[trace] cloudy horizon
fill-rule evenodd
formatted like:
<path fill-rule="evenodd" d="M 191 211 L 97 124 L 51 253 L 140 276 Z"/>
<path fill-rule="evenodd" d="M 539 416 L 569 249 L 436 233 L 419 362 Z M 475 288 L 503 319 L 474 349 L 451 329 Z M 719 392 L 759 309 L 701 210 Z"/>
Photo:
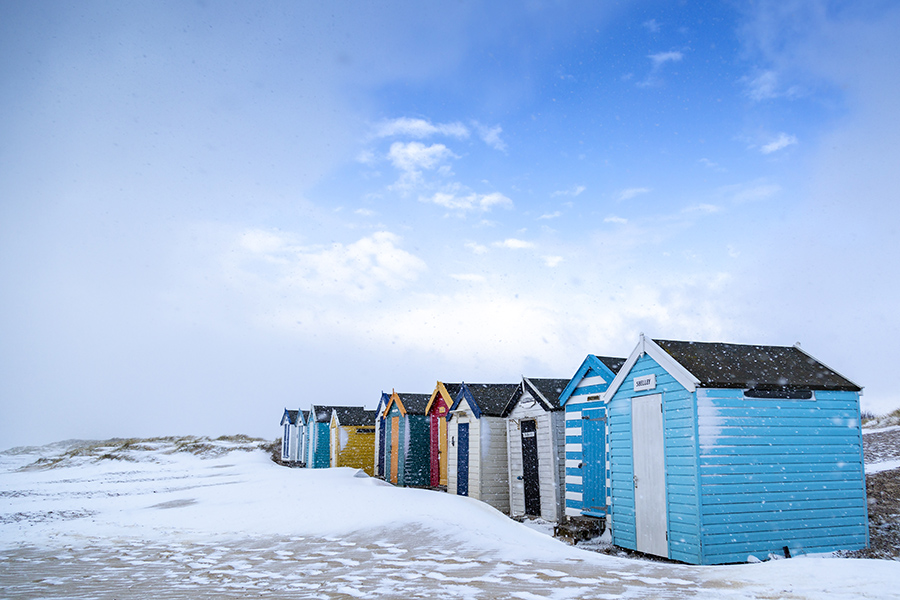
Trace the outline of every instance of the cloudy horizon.
<path fill-rule="evenodd" d="M 382 391 L 431 393 L 437 380 L 515 382 L 522 376 L 571 378 L 587 353 L 628 356 L 642 332 L 651 338 L 781 345 L 795 344 L 865 388 L 862 409 L 882 414 L 900 406 L 890 379 L 900 317 L 895 310 L 900 134 L 896 113 L 900 10 L 894 3 L 776 2 L 698 6 L 638 0 L 613 6 L 534 2 L 522 5 L 469 2 L 450 5 L 326 3 L 8 3 L 0 7 L 0 231 L 1 447 L 40 444 L 70 438 L 239 433 L 275 438 L 282 409 L 320 403 L 375 406 Z"/>

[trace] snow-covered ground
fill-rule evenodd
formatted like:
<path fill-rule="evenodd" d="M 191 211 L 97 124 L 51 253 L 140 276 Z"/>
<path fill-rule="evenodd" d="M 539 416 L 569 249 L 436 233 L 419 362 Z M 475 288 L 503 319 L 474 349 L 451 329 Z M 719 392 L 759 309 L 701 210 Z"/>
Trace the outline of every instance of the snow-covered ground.
<path fill-rule="evenodd" d="M 519 524 L 478 501 L 432 491 L 396 488 L 350 469 L 288 469 L 275 465 L 257 441 L 162 440 L 124 444 L 65 444 L 0 455 L 0 598 L 240 598 L 263 596 L 285 598 L 385 597 L 510 598 L 900 598 L 900 562 L 822 557 L 805 557 L 734 566 L 698 567 L 603 555 L 563 544 L 535 528 Z"/>

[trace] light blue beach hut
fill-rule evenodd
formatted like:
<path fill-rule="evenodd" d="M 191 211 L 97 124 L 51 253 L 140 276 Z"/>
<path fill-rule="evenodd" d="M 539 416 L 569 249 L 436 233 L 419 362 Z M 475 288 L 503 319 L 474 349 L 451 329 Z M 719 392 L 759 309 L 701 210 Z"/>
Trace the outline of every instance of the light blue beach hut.
<path fill-rule="evenodd" d="M 650 340 L 643 336 L 603 396 L 607 404 L 612 538 L 614 545 L 694 564 L 723 564 L 779 556 L 861 549 L 868 545 L 867 507 L 859 407 L 860 387 L 797 347 Z"/>

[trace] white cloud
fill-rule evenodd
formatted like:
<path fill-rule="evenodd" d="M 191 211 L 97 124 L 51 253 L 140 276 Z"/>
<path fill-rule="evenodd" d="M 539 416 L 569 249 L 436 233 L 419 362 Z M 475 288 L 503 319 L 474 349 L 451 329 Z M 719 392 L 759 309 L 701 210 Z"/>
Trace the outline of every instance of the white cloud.
<path fill-rule="evenodd" d="M 511 208 L 513 204 L 512 200 L 500 193 L 496 192 L 489 194 L 482 194 L 472 193 L 462 196 L 452 192 L 438 192 L 429 197 L 420 197 L 420 201 L 436 204 L 451 210 L 466 211 L 472 211 L 479 210 L 485 212 L 489 211 L 495 207 Z"/>
<path fill-rule="evenodd" d="M 797 138 L 793 135 L 789 135 L 782 132 L 772 141 L 762 146 L 760 150 L 763 154 L 769 154 L 783 149 L 789 146 L 797 144 L 798 142 Z"/>
<path fill-rule="evenodd" d="M 375 211 L 368 209 L 361 208 L 354 211 L 355 214 L 366 217 L 375 215 Z"/>
<path fill-rule="evenodd" d="M 572 187 L 570 190 L 564 190 L 556 191 L 551 194 L 551 197 L 564 196 L 572 196 L 574 197 L 579 195 L 585 191 L 586 187 L 582 185 Z"/>
<path fill-rule="evenodd" d="M 778 77 L 774 71 L 770 70 L 766 70 L 758 73 L 754 76 L 745 76 L 741 81 L 747 86 L 747 95 L 752 99 L 756 101 L 760 101 L 777 97 L 779 94 L 777 93 Z"/>
<path fill-rule="evenodd" d="M 782 189 L 780 185 L 774 183 L 770 183 L 763 179 L 754 181 L 724 186 L 720 187 L 716 189 L 715 196 L 723 202 L 735 204 L 741 204 L 749 202 L 753 202 L 767 199 L 779 193 Z"/>
<path fill-rule="evenodd" d="M 499 242 L 495 242 L 492 244 L 496 247 L 511 249 L 515 250 L 522 249 L 526 249 L 535 247 L 534 243 L 514 238 L 509 238 Z"/>
<path fill-rule="evenodd" d="M 647 55 L 652 63 L 652 67 L 645 79 L 636 83 L 638 87 L 652 87 L 662 84 L 660 74 L 667 63 L 675 63 L 680 62 L 683 58 L 683 53 L 679 51 L 668 51 Z"/>
<path fill-rule="evenodd" d="M 466 242 L 463 246 L 475 254 L 479 255 L 487 253 L 490 250 L 486 246 L 479 244 L 475 242 Z"/>
<path fill-rule="evenodd" d="M 507 147 L 506 143 L 499 137 L 502 132 L 502 129 L 499 125 L 491 127 L 486 126 L 476 123 L 475 125 L 482 140 L 489 146 L 500 151 L 505 151 Z"/>
<path fill-rule="evenodd" d="M 544 262 L 547 267 L 553 268 L 559 265 L 563 261 L 563 257 L 559 256 L 545 256 L 541 258 L 543 258 Z"/>
<path fill-rule="evenodd" d="M 725 172 L 727 170 L 722 167 L 717 163 L 707 158 L 700 158 L 698 161 L 704 166 L 710 169 L 721 172 Z"/>
<path fill-rule="evenodd" d="M 550 213 L 541 215 L 538 219 L 539 220 L 545 220 L 554 219 L 560 217 L 562 213 L 559 211 L 555 211 L 554 213 Z"/>
<path fill-rule="evenodd" d="M 628 220 L 624 218 L 616 216 L 609 216 L 604 219 L 604 222 L 608 223 L 621 224 L 627 224 Z"/>
<path fill-rule="evenodd" d="M 421 139 L 435 135 L 443 135 L 458 138 L 467 138 L 470 134 L 468 128 L 459 122 L 439 124 L 433 124 L 425 119 L 409 118 L 404 117 L 383 122 L 376 126 L 374 137 L 408 136 Z"/>
<path fill-rule="evenodd" d="M 621 191 L 618 196 L 618 201 L 624 201 L 629 200 L 639 195 L 648 193 L 652 190 L 649 188 L 639 187 L 641 188 L 628 188 Z"/>
<path fill-rule="evenodd" d="M 239 235 L 238 245 L 246 251 L 242 256 L 239 271 L 254 286 L 267 285 L 278 290 L 283 294 L 295 294 L 301 290 L 304 294 L 327 295 L 363 299 L 377 295 L 382 288 L 398 289 L 417 279 L 427 268 L 424 261 L 399 247 L 401 237 L 386 231 L 380 231 L 349 244 L 334 243 L 329 246 L 302 246 L 294 244 L 287 235 L 259 230 L 250 230 Z M 254 259 L 263 261 L 268 267 L 262 269 L 255 267 Z"/>
<path fill-rule="evenodd" d="M 660 25 L 655 19 L 651 19 L 642 23 L 642 25 L 652 33 L 656 33 L 660 31 Z"/>
<path fill-rule="evenodd" d="M 255 229 L 244 232 L 239 235 L 239 246 L 252 253 L 259 254 L 270 254 L 279 252 L 288 244 L 283 235 L 275 232 Z"/>
<path fill-rule="evenodd" d="M 669 51 L 649 55 L 648 57 L 653 63 L 655 69 L 668 62 L 680 62 L 683 58 L 683 54 L 678 51 Z"/>
<path fill-rule="evenodd" d="M 486 281 L 485 277 L 481 275 L 475 274 L 463 273 L 465 274 L 451 274 L 450 277 L 456 280 L 465 282 L 478 283 L 482 283 Z"/>
<path fill-rule="evenodd" d="M 388 156 L 395 167 L 405 172 L 416 172 L 422 169 L 427 170 L 433 170 L 450 158 L 455 156 L 444 144 L 434 144 L 427 146 L 419 142 L 404 143 L 396 142 L 391 145 Z"/>

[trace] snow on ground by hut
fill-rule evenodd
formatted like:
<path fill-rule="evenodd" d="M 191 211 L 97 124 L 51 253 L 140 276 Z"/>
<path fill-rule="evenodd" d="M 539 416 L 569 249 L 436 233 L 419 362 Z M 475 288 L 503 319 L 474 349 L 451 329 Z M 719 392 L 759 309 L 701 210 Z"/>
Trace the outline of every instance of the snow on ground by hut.
<path fill-rule="evenodd" d="M 259 442 L 248 440 L 169 439 L 65 444 L 0 453 L 0 586 L 9 597 L 234 598 L 270 594 L 283 598 L 331 597 L 578 598 L 747 598 L 770 597 L 815 598 L 899 598 L 900 562 L 811 556 L 723 567 L 699 567 L 604 555 L 563 544 L 534 529 L 515 522 L 481 502 L 437 492 L 394 487 L 350 469 L 289 469 L 273 464 Z"/>

